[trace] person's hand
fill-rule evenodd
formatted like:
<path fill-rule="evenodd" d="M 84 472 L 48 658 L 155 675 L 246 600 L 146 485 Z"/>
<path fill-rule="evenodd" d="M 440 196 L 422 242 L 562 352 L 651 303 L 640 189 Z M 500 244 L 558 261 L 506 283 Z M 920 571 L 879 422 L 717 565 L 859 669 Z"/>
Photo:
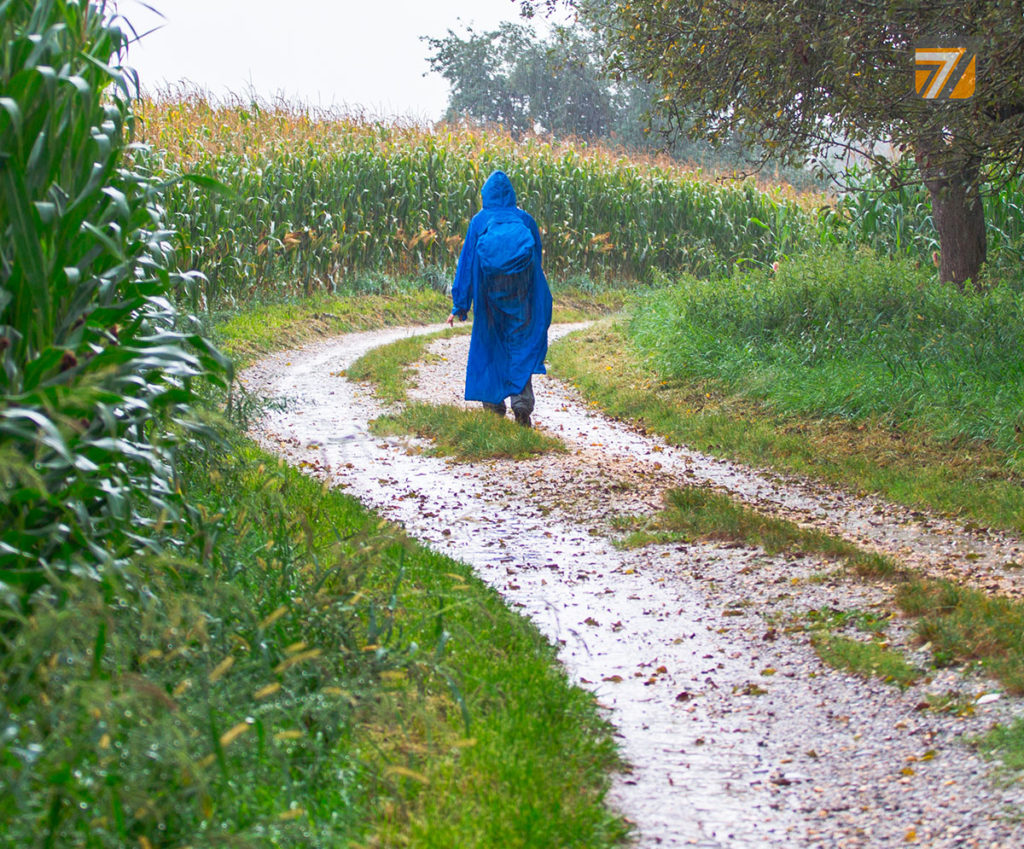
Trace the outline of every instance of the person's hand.
<path fill-rule="evenodd" d="M 449 314 L 449 315 L 446 322 L 449 327 L 453 327 L 454 325 L 454 318 L 455 318 L 454 314 Z"/>

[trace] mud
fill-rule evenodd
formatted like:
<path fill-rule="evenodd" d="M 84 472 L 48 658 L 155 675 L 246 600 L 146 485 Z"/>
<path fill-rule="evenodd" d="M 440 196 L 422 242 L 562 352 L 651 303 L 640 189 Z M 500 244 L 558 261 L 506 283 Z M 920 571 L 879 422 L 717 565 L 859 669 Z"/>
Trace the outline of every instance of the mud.
<path fill-rule="evenodd" d="M 246 372 L 242 381 L 265 395 L 286 399 L 284 409 L 268 413 L 256 435 L 265 445 L 349 491 L 428 544 L 467 563 L 556 643 L 571 678 L 594 692 L 618 730 L 631 771 L 617 778 L 609 800 L 637 825 L 637 846 L 775 847 L 920 845 L 1008 847 L 1024 843 L 1023 827 L 1005 814 L 1024 803 L 1019 787 L 1000 787 L 989 778 L 990 767 L 963 740 L 1021 711 L 986 680 L 942 671 L 907 691 L 833 671 L 821 665 L 802 630 L 792 628 L 813 608 L 884 610 L 886 588 L 821 576 L 831 567 L 811 559 L 772 558 L 755 549 L 698 544 L 655 546 L 624 552 L 613 545 L 615 515 L 657 510 L 665 487 L 699 480 L 729 489 L 746 500 L 887 547 L 906 548 L 909 559 L 947 569 L 966 549 L 979 555 L 968 563 L 983 582 L 1014 582 L 1015 576 L 1000 566 L 1021 551 L 1010 537 L 960 534 L 943 520 L 902 515 L 884 505 L 764 474 L 675 448 L 596 414 L 568 388 L 549 378 L 535 378 L 537 424 L 566 440 L 571 453 L 522 463 L 458 464 L 409 451 L 408 440 L 377 440 L 366 427 L 382 410 L 368 392 L 339 375 L 364 350 L 428 328 L 353 335 L 268 358 Z M 467 340 L 456 338 L 433 346 L 439 357 L 421 369 L 419 391 L 435 403 L 458 402 Z M 953 691 L 973 706 L 962 716 L 921 709 L 927 698 Z M 890 640 L 907 642 L 904 626 L 891 625 Z"/>

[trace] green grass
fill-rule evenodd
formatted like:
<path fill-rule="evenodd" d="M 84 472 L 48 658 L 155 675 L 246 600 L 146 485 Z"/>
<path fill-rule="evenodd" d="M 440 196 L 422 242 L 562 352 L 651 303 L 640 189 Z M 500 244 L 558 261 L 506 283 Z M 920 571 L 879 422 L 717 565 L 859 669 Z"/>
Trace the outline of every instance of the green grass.
<path fill-rule="evenodd" d="M 1009 773 L 1019 781 L 1019 774 L 1024 772 L 1024 719 L 1018 718 L 1008 725 L 997 725 L 991 731 L 974 741 L 979 750 L 991 758 L 998 758 L 1001 763 L 1000 771 Z"/>
<path fill-rule="evenodd" d="M 535 429 L 521 427 L 509 418 L 501 418 L 491 412 L 480 409 L 468 410 L 452 406 L 411 403 L 398 414 L 383 416 L 370 423 L 372 432 L 383 435 L 412 434 L 433 441 L 429 453 L 438 456 L 449 456 L 463 462 L 476 462 L 488 459 L 525 459 L 547 452 L 565 452 L 565 446 L 561 441 Z"/>
<path fill-rule="evenodd" d="M 635 521 L 643 526 L 622 540 L 624 545 L 633 546 L 678 540 L 739 541 L 760 547 L 770 554 L 814 554 L 842 562 L 859 575 L 894 577 L 899 573 L 898 567 L 889 559 L 879 554 L 867 552 L 851 543 L 815 529 L 802 528 L 790 521 L 764 515 L 739 503 L 724 493 L 707 488 L 688 487 L 666 491 L 664 509 L 648 519 Z"/>
<path fill-rule="evenodd" d="M 882 417 L 857 421 L 781 412 L 766 402 L 736 394 L 715 381 L 694 376 L 664 379 L 651 363 L 634 350 L 624 324 L 607 321 L 554 343 L 548 356 L 552 373 L 575 384 L 585 396 L 615 417 L 630 420 L 674 443 L 761 467 L 811 476 L 863 493 L 874 492 L 911 507 L 959 515 L 982 525 L 1021 530 L 1024 526 L 1024 489 L 1020 476 L 1008 469 L 1008 455 L 982 442 L 941 440 L 926 429 L 896 429 Z"/>
<path fill-rule="evenodd" d="M 921 672 L 906 661 L 902 654 L 874 640 L 865 641 L 834 634 L 819 634 L 812 636 L 811 642 L 822 661 L 835 668 L 848 671 L 863 677 L 875 677 L 902 687 L 910 686 L 918 680 Z"/>
<path fill-rule="evenodd" d="M 346 375 L 349 379 L 368 382 L 373 388 L 374 394 L 381 400 L 392 403 L 405 401 L 415 373 L 410 364 L 424 359 L 426 350 L 434 340 L 447 338 L 467 332 L 469 327 L 457 327 L 446 330 L 404 338 L 373 348 L 353 363 L 347 370 Z"/>
<path fill-rule="evenodd" d="M 811 632 L 811 644 L 822 661 L 828 665 L 864 677 L 874 677 L 904 688 L 913 684 L 921 677 L 921 671 L 908 662 L 900 651 L 890 648 L 884 641 L 884 634 L 894 614 L 884 615 L 858 609 L 842 610 L 826 606 L 808 611 L 806 615 L 807 625 L 797 623 L 787 629 L 787 633 L 806 629 Z M 866 635 L 868 639 L 851 637 L 835 632 L 849 628 Z"/>
<path fill-rule="evenodd" d="M 16 634 L 6 633 L 0 671 L 9 737 L 0 753 L 1 811 L 8 840 L 30 845 L 49 831 L 59 845 L 213 845 L 264 846 L 350 845 L 366 839 L 422 846 L 615 846 L 627 828 L 602 805 L 608 774 L 618 764 L 615 745 L 589 694 L 569 685 L 551 647 L 527 620 L 507 610 L 499 596 L 474 577 L 471 568 L 423 548 L 343 494 L 333 492 L 236 437 L 229 451 L 197 454 L 181 483 L 201 517 L 203 559 L 134 563 L 122 580 L 72 585 L 62 608 L 41 606 Z"/>
<path fill-rule="evenodd" d="M 965 291 L 935 281 L 932 268 L 918 268 L 910 260 L 896 261 L 835 250 L 788 259 L 775 274 L 763 271 L 712 280 L 685 278 L 641 301 L 630 326 L 630 339 L 664 380 L 710 379 L 729 392 L 764 401 L 778 412 L 815 417 L 834 417 L 857 423 L 883 422 L 899 434 L 927 431 L 940 444 L 983 443 L 1001 453 L 1008 468 L 1024 474 L 1024 362 L 1018 354 L 1024 345 L 1024 294 L 1020 280 L 987 281 L 988 289 Z"/>
<path fill-rule="evenodd" d="M 996 597 L 946 581 L 922 579 L 908 582 L 899 588 L 896 602 L 907 615 L 917 617 L 916 632 L 920 641 L 931 643 L 934 656 L 939 663 L 978 662 L 1013 694 L 1024 694 L 1024 603 L 1001 597 Z"/>

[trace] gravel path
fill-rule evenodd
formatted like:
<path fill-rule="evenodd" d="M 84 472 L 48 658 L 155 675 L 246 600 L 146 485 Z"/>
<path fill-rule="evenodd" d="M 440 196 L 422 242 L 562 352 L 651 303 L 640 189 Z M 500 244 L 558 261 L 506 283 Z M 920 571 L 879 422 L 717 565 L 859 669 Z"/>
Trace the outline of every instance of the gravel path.
<path fill-rule="evenodd" d="M 655 512 L 666 488 L 700 481 L 727 489 L 749 503 L 887 550 L 920 568 L 1015 594 L 1022 578 L 1004 564 L 1021 560 L 1021 541 L 1002 535 L 959 529 L 950 522 L 677 449 L 602 416 L 559 381 L 537 376 L 535 424 L 563 438 L 571 452 L 518 463 L 457 464 L 417 453 L 410 440 L 380 440 L 368 435 L 367 423 L 382 410 L 368 392 L 338 375 L 367 349 L 427 328 L 352 335 L 267 358 L 242 375 L 250 389 L 288 400 L 284 409 L 267 414 L 257 435 L 265 445 L 343 487 L 437 549 L 466 561 L 556 642 L 572 679 L 593 690 L 619 731 L 624 754 L 634 768 L 615 782 L 611 802 L 637 824 L 637 847 L 872 847 L 911 844 L 939 847 L 1024 846 L 1024 826 L 1013 815 L 1024 803 L 1020 786 L 1000 786 L 966 740 L 1022 712 L 1020 701 L 1001 695 L 991 681 L 950 670 L 934 672 L 907 690 L 838 673 L 820 664 L 803 629 L 810 609 L 889 611 L 888 587 L 840 578 L 820 560 L 770 557 L 755 548 L 701 544 L 654 546 L 624 552 L 613 546 L 615 515 Z M 467 337 L 435 342 L 428 362 L 421 365 L 416 396 L 437 403 L 460 403 Z M 887 639 L 925 667 L 929 652 L 911 645 L 906 626 L 898 619 L 888 624 Z M 930 710 L 928 701 L 950 696 L 964 711 Z"/>

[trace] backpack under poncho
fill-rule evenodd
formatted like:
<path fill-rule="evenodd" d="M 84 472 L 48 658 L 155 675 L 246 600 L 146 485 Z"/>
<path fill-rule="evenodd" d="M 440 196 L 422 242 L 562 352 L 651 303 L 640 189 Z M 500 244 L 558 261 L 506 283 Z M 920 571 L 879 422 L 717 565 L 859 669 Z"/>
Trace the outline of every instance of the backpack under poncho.
<path fill-rule="evenodd" d="M 535 240 L 533 235 L 517 213 L 501 211 L 494 214 L 478 237 L 476 245 L 477 256 L 484 273 L 488 275 L 513 275 L 525 271 L 532 265 Z"/>

